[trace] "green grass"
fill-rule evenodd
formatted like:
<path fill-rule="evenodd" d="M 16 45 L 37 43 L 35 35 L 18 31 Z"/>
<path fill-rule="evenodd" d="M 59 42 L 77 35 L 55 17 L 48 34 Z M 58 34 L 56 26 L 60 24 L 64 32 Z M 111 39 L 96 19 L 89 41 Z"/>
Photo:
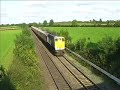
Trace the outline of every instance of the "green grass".
<path fill-rule="evenodd" d="M 21 29 L 17 26 L 1 26 L 0 28 L 14 28 L 19 29 L 17 28 Z"/>
<path fill-rule="evenodd" d="M 47 29 L 51 31 L 54 31 L 59 32 L 61 30 L 67 31 L 66 30 L 68 31 L 70 36 L 72 37 L 72 41 L 75 42 L 80 38 L 86 38 L 87 41 L 89 37 L 90 39 L 90 41 L 95 42 L 96 42 L 100 41 L 103 37 L 110 36 L 114 39 L 120 36 L 120 27 L 45 27 L 43 28 Z"/>
<path fill-rule="evenodd" d="M 6 69 L 8 69 L 8 68 L 11 63 L 12 58 L 13 59 L 12 55 L 13 57 L 13 52 L 12 54 L 14 46 L 14 41 L 16 37 L 16 35 L 20 34 L 21 32 L 21 30 L 5 30 L 7 31 L 3 30 L 5 31 L 0 31 L 0 65 L 4 65 L 2 66 Z"/>
<path fill-rule="evenodd" d="M 15 46 L 16 45 L 14 49 L 14 58 L 12 62 L 12 64 L 9 68 L 9 74 L 11 81 L 14 85 L 15 86 L 15 90 L 44 90 L 42 86 L 43 82 L 41 74 L 39 60 L 36 53 L 35 52 L 35 46 L 33 40 L 33 38 L 30 32 L 31 31 L 26 29 L 30 29 L 26 26 L 23 26 L 22 29 L 23 29 L 21 35 L 18 36 L 15 42 Z M 2 89 L 4 90 L 4 88 Z"/>

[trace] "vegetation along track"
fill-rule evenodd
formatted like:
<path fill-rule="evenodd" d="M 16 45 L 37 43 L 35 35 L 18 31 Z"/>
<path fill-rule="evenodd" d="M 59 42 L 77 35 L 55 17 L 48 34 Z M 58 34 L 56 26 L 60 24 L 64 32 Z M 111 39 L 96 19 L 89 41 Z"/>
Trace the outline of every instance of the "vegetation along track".
<path fill-rule="evenodd" d="M 54 82 L 54 83 L 58 90 L 100 90 L 100 88 L 96 85 L 88 78 L 73 64 L 66 58 L 68 57 L 62 56 L 55 56 L 51 54 L 48 50 L 37 37 L 37 36 L 34 35 L 36 34 L 32 34 L 36 37 L 38 44 L 39 49 L 42 59 L 43 59 L 48 70 Z"/>

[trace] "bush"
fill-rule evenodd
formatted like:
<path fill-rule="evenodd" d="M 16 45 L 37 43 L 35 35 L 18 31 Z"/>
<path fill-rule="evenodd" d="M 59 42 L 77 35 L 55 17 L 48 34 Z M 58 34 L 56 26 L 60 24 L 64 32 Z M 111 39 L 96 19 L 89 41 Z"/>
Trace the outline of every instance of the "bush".
<path fill-rule="evenodd" d="M 97 43 L 87 42 L 86 44 L 86 39 L 79 39 L 74 45 L 73 43 L 69 45 L 72 45 L 67 48 L 69 48 L 77 53 L 81 55 L 95 64 L 99 66 L 108 72 L 114 75 L 119 78 L 120 78 L 120 68 L 119 70 L 120 64 L 120 36 L 118 39 L 114 40 L 110 37 L 106 37 L 104 38 L 100 41 Z"/>
<path fill-rule="evenodd" d="M 62 29 L 59 33 L 59 35 L 65 37 L 65 41 L 67 48 L 70 44 L 72 39 L 69 35 L 68 31 L 64 31 Z"/>
<path fill-rule="evenodd" d="M 0 90 L 15 90 L 15 88 L 13 84 L 10 79 L 9 75 L 8 75 L 6 71 L 5 73 L 5 68 L 4 70 L 3 66 L 0 66 Z"/>
<path fill-rule="evenodd" d="M 40 72 L 39 67 L 37 56 L 34 49 L 35 49 L 33 40 L 29 30 L 27 26 L 25 25 L 21 25 L 21 26 L 23 30 L 21 35 L 16 37 L 18 38 L 15 41 L 15 48 L 13 52 L 14 54 L 14 58 L 12 66 L 10 68 L 9 72 L 9 76 L 10 76 L 13 83 L 17 90 L 34 90 L 32 89 L 38 90 L 42 90 L 42 81 Z"/>

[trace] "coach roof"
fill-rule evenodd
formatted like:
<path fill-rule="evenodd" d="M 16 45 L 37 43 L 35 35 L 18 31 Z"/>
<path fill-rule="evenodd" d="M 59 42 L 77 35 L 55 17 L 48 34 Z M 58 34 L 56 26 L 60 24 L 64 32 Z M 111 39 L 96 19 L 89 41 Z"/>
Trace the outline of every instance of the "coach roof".
<path fill-rule="evenodd" d="M 40 29 L 33 26 L 31 26 L 32 28 L 46 35 L 48 35 L 48 32 L 46 31 L 44 31 Z"/>

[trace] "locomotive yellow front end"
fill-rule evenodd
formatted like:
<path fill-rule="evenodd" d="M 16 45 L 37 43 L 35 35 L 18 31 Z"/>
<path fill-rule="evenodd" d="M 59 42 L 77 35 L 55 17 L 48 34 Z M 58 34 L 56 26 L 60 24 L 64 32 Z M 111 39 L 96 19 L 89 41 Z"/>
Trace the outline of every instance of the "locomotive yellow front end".
<path fill-rule="evenodd" d="M 57 55 L 63 55 L 64 54 L 65 46 L 65 38 L 63 37 L 55 37 L 55 50 Z"/>

